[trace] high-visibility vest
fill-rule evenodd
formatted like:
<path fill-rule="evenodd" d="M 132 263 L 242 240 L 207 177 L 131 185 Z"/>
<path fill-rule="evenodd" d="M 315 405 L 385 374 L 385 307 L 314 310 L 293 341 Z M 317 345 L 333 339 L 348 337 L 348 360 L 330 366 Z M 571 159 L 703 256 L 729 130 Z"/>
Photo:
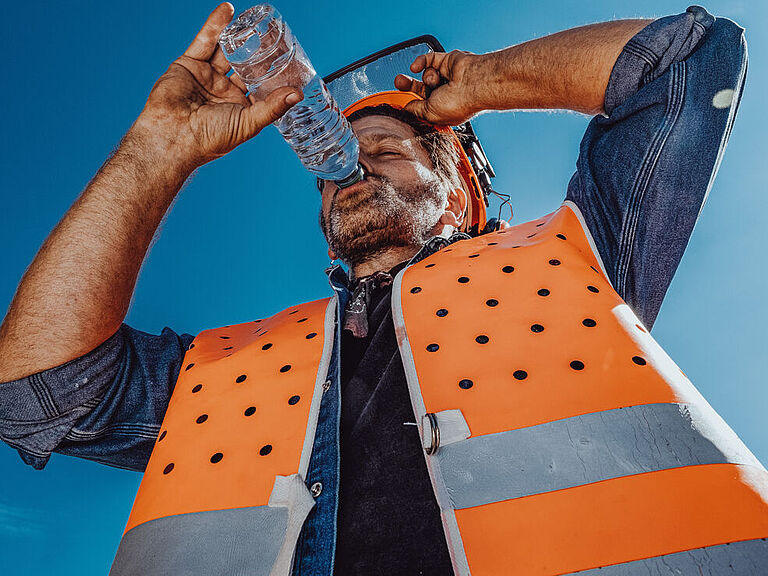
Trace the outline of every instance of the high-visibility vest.
<path fill-rule="evenodd" d="M 768 569 L 768 473 L 669 358 L 611 286 L 578 208 L 569 202 L 545 218 L 456 243 L 401 271 L 393 284 L 392 307 L 396 333 L 427 464 L 456 574 L 545 576 L 585 571 L 602 576 L 624 574 L 754 574 L 757 566 Z M 334 339 L 336 298 L 293 306 L 271 318 L 202 332 L 190 346 L 110 574 L 289 574 L 298 534 L 314 502 L 305 481 Z"/>

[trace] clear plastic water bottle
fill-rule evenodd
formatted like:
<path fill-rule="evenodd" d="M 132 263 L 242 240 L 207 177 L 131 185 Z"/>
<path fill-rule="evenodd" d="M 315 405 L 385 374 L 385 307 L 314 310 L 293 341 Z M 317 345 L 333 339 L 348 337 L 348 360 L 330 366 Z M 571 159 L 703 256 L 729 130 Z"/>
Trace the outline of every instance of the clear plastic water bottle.
<path fill-rule="evenodd" d="M 232 21 L 220 34 L 219 43 L 233 69 L 257 98 L 263 99 L 275 89 L 289 85 L 302 89 L 305 98 L 279 119 L 274 124 L 299 157 L 303 165 L 320 179 L 335 181 L 342 188 L 364 178 L 363 170 L 358 163 L 359 145 L 349 123 L 340 110 L 288 26 L 275 8 L 268 4 L 261 4 L 248 9 Z"/>

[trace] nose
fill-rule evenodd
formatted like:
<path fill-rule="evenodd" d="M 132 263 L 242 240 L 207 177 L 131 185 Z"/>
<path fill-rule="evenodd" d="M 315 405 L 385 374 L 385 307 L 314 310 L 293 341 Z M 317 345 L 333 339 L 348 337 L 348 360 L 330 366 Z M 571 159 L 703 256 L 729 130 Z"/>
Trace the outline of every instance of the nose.
<path fill-rule="evenodd" d="M 370 157 L 361 149 L 359 153 L 358 162 L 363 171 L 363 178 L 365 179 L 369 174 L 373 173 L 371 166 L 372 163 Z"/>
<path fill-rule="evenodd" d="M 358 159 L 358 165 L 362 171 L 362 176 L 361 180 L 365 180 L 372 172 L 370 165 L 370 160 L 361 149 Z M 334 187 L 344 187 L 338 183 L 328 180 L 324 180 L 320 178 L 317 178 L 316 183 L 318 190 L 323 194 L 326 184 L 330 184 Z"/>

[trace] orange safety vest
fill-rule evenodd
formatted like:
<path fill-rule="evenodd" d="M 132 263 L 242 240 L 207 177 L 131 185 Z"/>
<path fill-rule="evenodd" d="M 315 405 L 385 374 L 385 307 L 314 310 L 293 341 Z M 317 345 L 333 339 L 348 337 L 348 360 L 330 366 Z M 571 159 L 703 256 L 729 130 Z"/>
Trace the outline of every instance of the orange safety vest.
<path fill-rule="evenodd" d="M 768 473 L 663 351 L 611 286 L 578 207 L 567 201 L 559 210 L 541 219 L 454 244 L 401 271 L 393 284 L 392 305 L 395 328 L 426 460 L 456 574 L 544 576 L 594 570 L 601 575 L 653 573 L 698 574 L 701 569 L 753 575 L 761 563 L 768 571 Z M 111 572 L 114 576 L 195 573 L 289 574 L 299 532 L 314 502 L 305 480 L 332 350 L 337 301 L 335 297 L 296 306 L 267 319 L 201 332 L 189 348 Z"/>

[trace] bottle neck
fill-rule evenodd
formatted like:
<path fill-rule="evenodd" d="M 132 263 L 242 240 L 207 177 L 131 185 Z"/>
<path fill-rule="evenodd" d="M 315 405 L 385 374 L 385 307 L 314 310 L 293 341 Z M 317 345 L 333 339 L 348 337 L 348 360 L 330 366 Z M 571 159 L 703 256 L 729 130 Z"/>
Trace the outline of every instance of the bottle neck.
<path fill-rule="evenodd" d="M 358 163 L 352 173 L 348 176 L 339 180 L 333 182 L 340 188 L 344 188 L 348 187 L 357 182 L 362 181 L 365 177 L 365 172 L 361 164 Z"/>

